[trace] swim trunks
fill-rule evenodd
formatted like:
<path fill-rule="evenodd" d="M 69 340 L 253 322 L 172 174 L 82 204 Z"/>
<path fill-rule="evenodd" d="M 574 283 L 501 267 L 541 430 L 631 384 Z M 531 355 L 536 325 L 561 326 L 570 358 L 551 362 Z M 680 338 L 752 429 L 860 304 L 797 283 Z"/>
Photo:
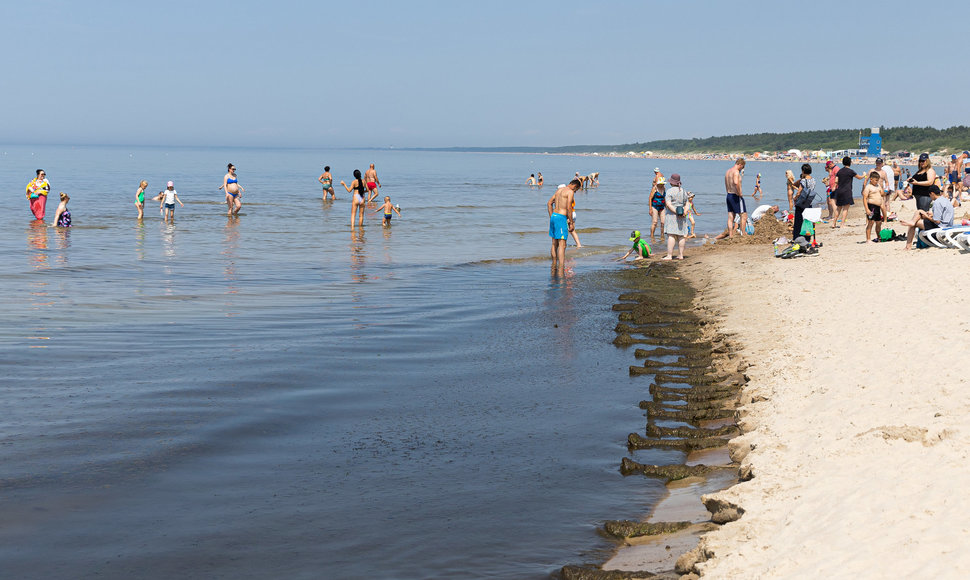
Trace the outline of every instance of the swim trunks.
<path fill-rule="evenodd" d="M 738 215 L 742 214 L 742 198 L 736 194 L 732 193 L 728 193 L 726 196 L 726 203 L 728 212 Z"/>
<path fill-rule="evenodd" d="M 551 238 L 556 239 L 566 240 L 568 233 L 568 220 L 566 216 L 558 213 L 553 213 L 550 217 L 550 225 L 549 234 Z"/>
<path fill-rule="evenodd" d="M 881 206 L 872 204 L 867 204 L 867 206 L 872 215 L 869 219 L 873 221 L 883 221 Z"/>
<path fill-rule="evenodd" d="M 386 213 L 388 214 L 384 214 L 384 219 L 388 221 L 390 221 L 392 218 L 392 214 Z"/>
<path fill-rule="evenodd" d="M 367 189 L 372 191 L 377 189 L 377 184 L 374 182 L 367 182 Z"/>
<path fill-rule="evenodd" d="M 949 174 L 949 181 L 952 182 L 956 182 L 959 180 L 959 176 L 958 172 L 954 171 L 950 173 Z"/>

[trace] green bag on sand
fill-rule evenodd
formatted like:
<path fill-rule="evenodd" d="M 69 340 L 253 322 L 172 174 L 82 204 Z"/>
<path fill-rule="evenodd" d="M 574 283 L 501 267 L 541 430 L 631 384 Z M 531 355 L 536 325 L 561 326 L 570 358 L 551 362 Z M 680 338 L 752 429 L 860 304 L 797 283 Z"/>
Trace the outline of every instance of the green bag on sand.
<path fill-rule="evenodd" d="M 891 241 L 895 234 L 894 230 L 890 228 L 885 228 L 880 231 L 878 236 L 880 241 Z"/>

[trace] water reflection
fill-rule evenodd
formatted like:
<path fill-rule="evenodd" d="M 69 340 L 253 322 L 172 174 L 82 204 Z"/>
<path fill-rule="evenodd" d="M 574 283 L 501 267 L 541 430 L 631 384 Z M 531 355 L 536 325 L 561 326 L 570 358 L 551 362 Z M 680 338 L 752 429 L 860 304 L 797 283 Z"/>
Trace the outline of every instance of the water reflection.
<path fill-rule="evenodd" d="M 145 228 L 143 220 L 139 219 L 136 223 L 135 228 L 135 246 L 134 244 L 136 259 L 141 262 L 145 257 L 145 249 L 144 245 L 145 235 Z"/>
<path fill-rule="evenodd" d="M 48 267 L 48 229 L 45 223 L 41 220 L 34 220 L 29 225 L 27 232 L 28 254 L 31 265 L 36 269 L 42 269 Z"/>
<path fill-rule="evenodd" d="M 41 220 L 34 220 L 29 225 L 27 232 L 28 262 L 36 272 L 30 278 L 27 296 L 27 310 L 37 310 L 50 307 L 54 305 L 48 290 L 48 283 L 41 275 L 41 271 L 49 269 L 48 259 L 48 226 Z M 33 342 L 34 341 L 48 340 L 45 327 L 34 327 L 29 330 L 31 336 L 25 337 L 30 341 L 29 348 L 46 348 L 46 344 Z"/>
<path fill-rule="evenodd" d="M 577 356 L 575 328 L 580 317 L 574 299 L 577 280 L 570 260 L 566 260 L 566 266 L 563 274 L 558 274 L 555 267 L 552 268 L 553 275 L 545 296 L 545 307 L 555 322 L 555 342 L 558 353 L 568 360 Z"/>
<path fill-rule="evenodd" d="M 163 253 L 165 257 L 173 258 L 176 257 L 176 250 L 175 235 L 176 227 L 173 221 L 172 223 L 163 223 L 162 230 L 161 229 L 162 239 Z"/>
<path fill-rule="evenodd" d="M 368 280 L 368 275 L 364 269 L 366 265 L 365 233 L 363 228 L 356 228 L 351 231 L 350 257 L 351 277 L 354 282 L 364 282 Z"/>
<path fill-rule="evenodd" d="M 70 246 L 71 227 L 60 227 L 58 228 L 54 228 L 55 240 L 55 248 L 62 251 L 55 255 L 55 260 L 58 265 L 64 266 L 68 264 L 68 250 Z"/>
<path fill-rule="evenodd" d="M 223 248 L 221 252 L 224 260 L 223 270 L 224 278 L 227 284 L 225 294 L 226 317 L 238 316 L 239 312 L 232 309 L 235 305 L 232 299 L 238 292 L 236 282 L 238 278 L 236 268 L 236 260 L 238 259 L 239 241 L 239 232 L 237 228 L 239 221 L 238 216 L 228 216 L 224 231 Z"/>

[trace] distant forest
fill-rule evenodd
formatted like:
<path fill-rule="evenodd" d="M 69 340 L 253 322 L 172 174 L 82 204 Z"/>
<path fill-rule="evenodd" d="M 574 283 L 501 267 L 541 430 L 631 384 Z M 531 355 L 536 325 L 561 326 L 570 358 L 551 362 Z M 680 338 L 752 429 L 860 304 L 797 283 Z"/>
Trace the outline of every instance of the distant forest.
<path fill-rule="evenodd" d="M 869 136 L 871 128 L 860 129 L 840 129 L 783 133 L 763 133 L 688 139 L 671 139 L 616 145 L 586 145 L 548 148 L 534 147 L 477 148 L 457 147 L 447 150 L 481 152 L 558 153 L 619 153 L 648 151 L 663 154 L 706 153 L 745 153 L 786 151 L 790 149 L 831 151 L 858 147 L 860 130 L 863 136 Z M 928 127 L 880 127 L 884 150 L 891 153 L 902 151 L 917 152 L 956 152 L 970 149 L 970 127 L 960 125 L 944 129 Z"/>
<path fill-rule="evenodd" d="M 858 147 L 860 129 L 844 129 L 779 133 L 765 133 L 690 139 L 672 139 L 622 145 L 611 147 L 606 151 L 624 152 L 629 151 L 652 151 L 656 153 L 698 153 L 702 152 L 721 153 L 737 152 L 742 153 L 785 151 L 790 149 L 811 150 L 838 150 Z M 928 127 L 896 127 L 880 128 L 883 150 L 894 153 L 900 151 L 921 152 L 962 151 L 970 147 L 970 127 L 960 125 L 944 129 Z M 870 135 L 870 128 L 861 129 L 862 136 Z"/>

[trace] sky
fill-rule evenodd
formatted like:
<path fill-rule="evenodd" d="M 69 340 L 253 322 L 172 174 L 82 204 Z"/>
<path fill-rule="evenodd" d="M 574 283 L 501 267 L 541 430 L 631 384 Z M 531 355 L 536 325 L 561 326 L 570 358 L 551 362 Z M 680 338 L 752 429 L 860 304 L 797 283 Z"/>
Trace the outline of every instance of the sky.
<path fill-rule="evenodd" d="M 601 145 L 733 134 L 900 125 L 946 127 L 968 123 L 963 102 L 970 89 L 962 8 L 947 19 L 947 6 L 896 1 L 637 1 L 507 0 L 314 1 L 268 0 L 132 2 L 109 1 L 5 0 L 0 5 L 4 111 L 0 117 L 0 141 L 12 144 L 88 144 L 307 147 L 481 147 Z"/>

